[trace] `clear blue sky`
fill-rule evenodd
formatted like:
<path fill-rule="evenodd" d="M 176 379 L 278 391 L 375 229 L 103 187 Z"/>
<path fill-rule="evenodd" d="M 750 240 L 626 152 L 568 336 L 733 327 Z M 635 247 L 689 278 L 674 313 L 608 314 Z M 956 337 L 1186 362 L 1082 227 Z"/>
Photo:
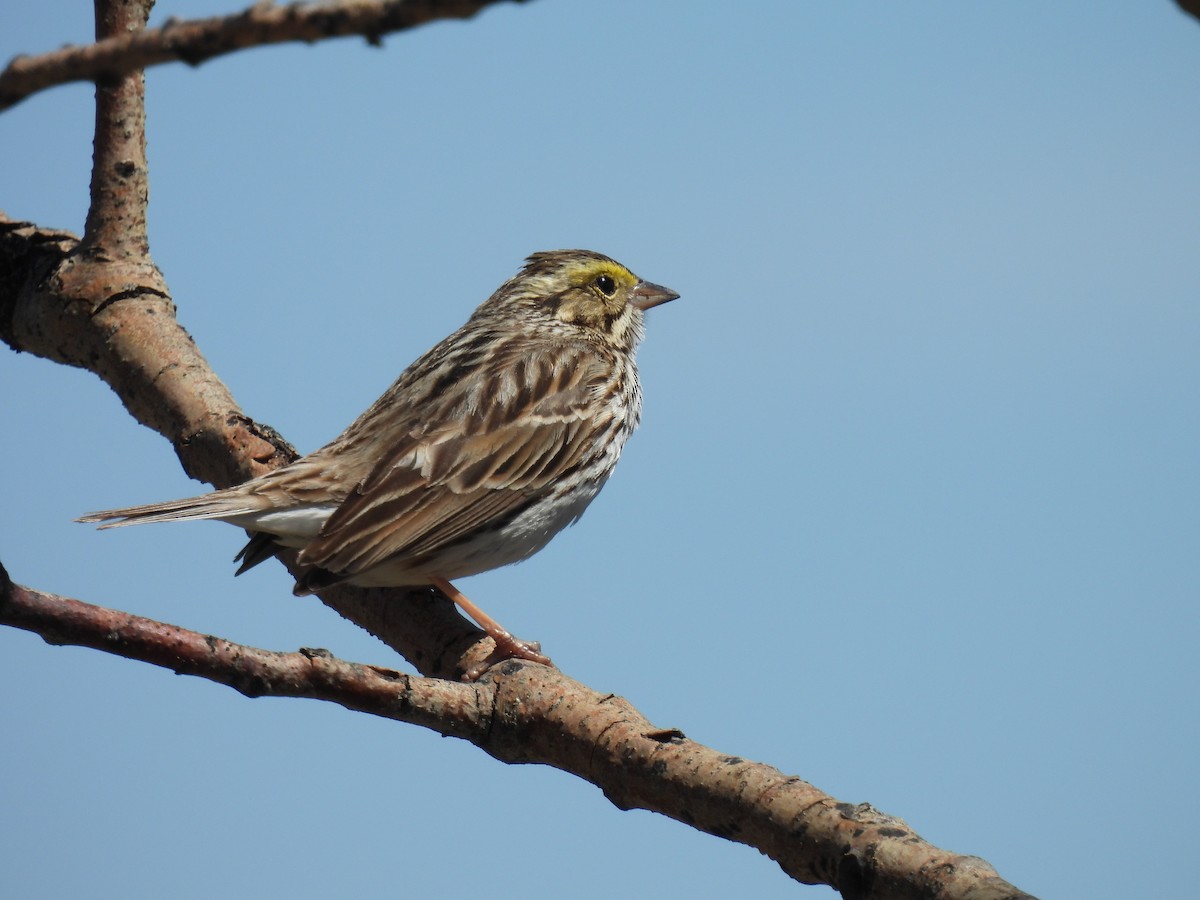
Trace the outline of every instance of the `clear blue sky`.
<path fill-rule="evenodd" d="M 413 358 L 460 323 L 533 250 L 580 245 L 606 252 L 684 296 L 651 314 L 641 357 L 646 414 L 614 478 L 584 519 L 531 562 L 463 582 L 470 596 L 584 682 L 628 697 L 659 724 L 902 817 L 933 843 L 985 857 L 1016 885 L 1047 898 L 1177 896 L 1173 861 L 1192 857 L 1194 838 L 1162 811 L 1197 805 L 1200 554 L 1200 26 L 1167 1 L 833 4 L 538 0 L 390 38 L 377 50 L 358 40 L 257 50 L 203 65 L 155 68 L 148 77 L 152 247 L 187 326 L 247 411 L 309 451 L 335 435 Z M 551 769 L 501 766 L 468 745 L 317 702 L 262 700 L 85 649 L 51 648 L 29 634 L 0 629 L 0 866 L 7 895 L 25 898 L 448 896 L 826 897 L 828 889 L 798 887 L 758 854 L 647 813 L 619 813 L 592 787 Z M 348 659 L 403 666 L 393 654 L 310 599 L 294 599 L 278 566 L 231 578 L 240 532 L 210 523 L 98 533 L 70 520 L 84 511 L 196 493 L 165 441 L 135 424 L 94 375 L 0 351 L 0 556 L 18 581 L 275 650 L 320 645 Z M 0 206 L 13 216 L 79 231 L 85 215 L 92 120 L 90 87 L 71 85 L 0 114 Z M 0 9 L 0 58 L 88 39 L 91 5 L 49 1 Z M 216 2 L 161 3 L 155 20 L 234 10 Z"/>

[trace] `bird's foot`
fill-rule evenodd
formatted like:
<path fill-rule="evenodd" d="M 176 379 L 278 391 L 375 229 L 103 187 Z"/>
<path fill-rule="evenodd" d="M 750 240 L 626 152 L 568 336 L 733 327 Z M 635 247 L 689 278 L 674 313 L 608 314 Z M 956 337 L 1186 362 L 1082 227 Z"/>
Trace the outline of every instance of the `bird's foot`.
<path fill-rule="evenodd" d="M 495 643 L 494 649 L 481 661 L 473 665 L 464 673 L 463 681 L 475 681 L 494 665 L 507 659 L 524 659 L 554 668 L 552 661 L 540 652 L 540 644 L 536 642 L 526 642 L 514 636 L 477 606 L 446 579 L 433 579 L 432 584 L 472 619 Z"/>
<path fill-rule="evenodd" d="M 551 659 L 540 652 L 540 642 L 527 642 L 512 635 L 502 629 L 499 634 L 489 632 L 496 646 L 484 659 L 470 667 L 463 675 L 463 680 L 469 682 L 476 681 L 493 666 L 508 659 L 521 659 L 541 664 L 553 668 L 554 664 Z"/>

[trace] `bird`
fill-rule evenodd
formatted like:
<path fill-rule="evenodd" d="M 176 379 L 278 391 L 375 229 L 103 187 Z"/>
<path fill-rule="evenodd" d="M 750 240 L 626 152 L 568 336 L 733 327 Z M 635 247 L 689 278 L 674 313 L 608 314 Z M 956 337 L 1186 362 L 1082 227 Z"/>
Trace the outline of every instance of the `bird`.
<path fill-rule="evenodd" d="M 236 557 L 238 576 L 286 548 L 298 550 L 295 595 L 307 595 L 342 582 L 362 586 L 434 586 L 472 618 L 496 643 L 486 665 L 511 657 L 553 666 L 537 644 L 517 639 L 452 585 L 454 580 L 524 560 L 542 549 L 557 533 L 578 520 L 606 482 L 641 415 L 642 399 L 635 356 L 644 332 L 644 311 L 678 298 L 676 291 L 644 280 L 608 256 L 587 249 L 533 252 L 518 271 L 475 310 L 466 323 L 407 367 L 384 393 L 333 441 L 283 467 L 231 487 L 194 497 L 90 513 L 77 519 L 107 528 L 149 523 L 215 519 L 246 529 L 251 539 Z"/>

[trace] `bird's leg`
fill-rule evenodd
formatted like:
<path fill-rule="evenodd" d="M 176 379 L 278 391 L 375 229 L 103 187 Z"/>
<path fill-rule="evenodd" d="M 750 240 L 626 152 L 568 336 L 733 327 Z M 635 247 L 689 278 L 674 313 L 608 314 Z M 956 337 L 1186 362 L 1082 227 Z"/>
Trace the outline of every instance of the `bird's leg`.
<path fill-rule="evenodd" d="M 526 642 L 513 635 L 471 601 L 447 580 L 436 578 L 430 582 L 477 624 L 495 643 L 495 649 L 483 662 L 474 667 L 466 673 L 467 680 L 475 680 L 488 668 L 498 662 L 512 658 L 523 659 L 553 667 L 552 660 L 539 652 L 541 646 L 535 642 Z"/>

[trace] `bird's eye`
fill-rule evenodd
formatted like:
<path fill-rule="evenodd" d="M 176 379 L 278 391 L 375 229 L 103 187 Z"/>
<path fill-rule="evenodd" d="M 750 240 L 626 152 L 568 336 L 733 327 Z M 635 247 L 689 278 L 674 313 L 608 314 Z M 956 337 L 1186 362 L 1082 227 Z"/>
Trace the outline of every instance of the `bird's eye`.
<path fill-rule="evenodd" d="M 601 274 L 595 280 L 596 287 L 606 296 L 612 297 L 615 292 L 616 288 L 615 280 L 610 276 L 606 274 Z"/>

